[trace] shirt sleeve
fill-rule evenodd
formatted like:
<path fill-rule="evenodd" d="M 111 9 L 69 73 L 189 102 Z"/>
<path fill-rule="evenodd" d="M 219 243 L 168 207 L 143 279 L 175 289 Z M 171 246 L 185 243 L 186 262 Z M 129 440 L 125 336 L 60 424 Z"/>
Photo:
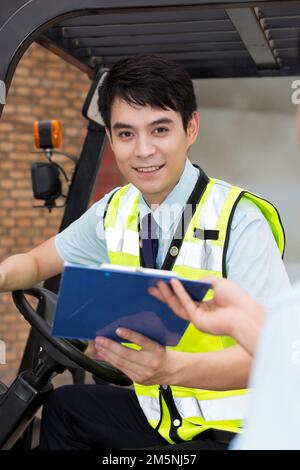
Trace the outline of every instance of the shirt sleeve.
<path fill-rule="evenodd" d="M 228 278 L 239 284 L 241 286 L 260 302 L 264 304 L 268 304 L 280 290 L 290 288 L 290 282 L 285 268 L 277 245 L 269 224 L 258 207 L 253 202 L 243 198 L 238 204 L 233 219 L 230 234 L 226 263 Z"/>
<path fill-rule="evenodd" d="M 235 438 L 231 445 L 231 450 L 242 450 L 249 449 L 264 450 L 268 449 L 277 450 L 292 450 L 299 449 L 299 432 L 300 410 L 299 404 L 300 386 L 300 376 L 299 372 L 300 358 L 300 282 L 298 284 L 284 293 L 283 289 L 269 307 L 266 321 L 259 339 L 250 381 L 251 392 L 249 399 L 248 410 L 244 433 Z"/>
<path fill-rule="evenodd" d="M 109 199 L 112 194 L 117 188 L 116 188 L 109 193 L 90 207 L 83 215 L 55 237 L 55 246 L 58 254 L 64 262 L 67 262 L 80 265 L 99 266 L 99 264 L 104 262 L 109 263 L 103 223 L 103 217 L 106 206 Z"/>

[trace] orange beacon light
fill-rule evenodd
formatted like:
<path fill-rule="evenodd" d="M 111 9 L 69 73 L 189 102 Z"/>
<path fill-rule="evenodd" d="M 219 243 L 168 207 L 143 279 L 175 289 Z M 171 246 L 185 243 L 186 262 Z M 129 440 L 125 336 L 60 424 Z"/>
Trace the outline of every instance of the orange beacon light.
<path fill-rule="evenodd" d="M 61 147 L 62 143 L 62 133 L 61 124 L 59 120 L 52 120 L 50 121 L 35 121 L 33 126 L 34 134 L 34 140 L 36 148 L 41 149 L 56 149 Z"/>

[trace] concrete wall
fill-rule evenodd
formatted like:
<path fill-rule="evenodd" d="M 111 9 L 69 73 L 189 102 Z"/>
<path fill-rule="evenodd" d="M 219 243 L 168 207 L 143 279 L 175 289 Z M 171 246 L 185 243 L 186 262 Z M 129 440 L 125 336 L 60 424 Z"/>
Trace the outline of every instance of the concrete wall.
<path fill-rule="evenodd" d="M 300 169 L 300 151 L 296 136 L 296 106 L 291 103 L 291 85 L 293 78 L 273 78 L 271 79 L 254 79 L 195 81 L 195 87 L 199 106 L 201 130 L 198 140 L 191 150 L 190 154 L 192 161 L 199 164 L 209 175 L 224 179 L 260 194 L 275 204 L 280 212 L 286 230 L 287 242 L 285 261 L 291 279 L 300 278 L 300 239 L 299 235 Z"/>

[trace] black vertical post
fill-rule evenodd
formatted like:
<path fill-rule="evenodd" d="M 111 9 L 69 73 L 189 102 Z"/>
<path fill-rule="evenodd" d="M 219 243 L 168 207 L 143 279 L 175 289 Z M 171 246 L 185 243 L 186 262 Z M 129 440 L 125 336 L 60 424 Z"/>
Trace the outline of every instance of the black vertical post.
<path fill-rule="evenodd" d="M 89 203 L 103 155 L 105 147 L 105 129 L 93 123 L 89 123 L 87 133 L 79 161 L 75 170 L 67 199 L 65 211 L 59 231 L 63 230 L 74 221 L 78 219 L 87 209 Z M 30 369 L 34 366 L 37 360 L 39 349 L 39 345 L 35 331 L 31 328 L 19 369 L 19 373 L 25 370 Z M 45 281 L 44 287 L 54 292 L 58 291 L 60 276 L 56 276 Z M 38 308 L 38 312 L 42 315 L 43 313 Z"/>

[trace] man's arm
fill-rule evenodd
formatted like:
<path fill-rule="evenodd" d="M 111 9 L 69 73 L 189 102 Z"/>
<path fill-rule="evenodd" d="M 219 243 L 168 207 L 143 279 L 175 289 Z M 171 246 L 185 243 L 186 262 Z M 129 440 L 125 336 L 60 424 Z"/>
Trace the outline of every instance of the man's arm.
<path fill-rule="evenodd" d="M 245 388 L 248 381 L 248 376 L 251 365 L 251 357 L 239 345 L 219 351 L 211 352 L 204 354 L 193 354 L 176 351 L 166 348 L 136 332 L 121 328 L 116 333 L 121 337 L 141 346 L 141 351 L 131 349 L 107 338 L 101 337 L 96 338 L 95 343 L 98 359 L 103 360 L 121 370 L 135 382 L 145 385 L 171 385 L 216 390 L 225 390 Z"/>
<path fill-rule="evenodd" d="M 101 262 L 109 262 L 107 252 L 103 227 L 103 214 L 107 201 L 111 194 L 111 191 L 91 207 L 78 219 L 61 232 L 27 253 L 13 255 L 0 264 L 0 292 L 8 291 L 28 288 L 37 283 L 60 273 L 63 269 L 63 262 L 67 262 L 84 265 L 100 265 Z"/>
<path fill-rule="evenodd" d="M 4 292 L 28 288 L 41 281 L 58 274 L 63 271 L 63 261 L 59 256 L 55 247 L 55 237 L 53 237 L 26 253 L 18 254 L 9 257 L 0 264 L 0 292 Z"/>
<path fill-rule="evenodd" d="M 185 387 L 198 388 L 210 390 L 229 390 L 242 389 L 247 387 L 250 372 L 252 365 L 252 359 L 244 349 L 237 345 L 226 349 L 207 353 L 195 354 L 183 353 L 179 353 L 180 357 L 174 354 L 170 359 L 171 370 L 174 374 L 170 374 L 169 384 L 171 384 Z"/>

